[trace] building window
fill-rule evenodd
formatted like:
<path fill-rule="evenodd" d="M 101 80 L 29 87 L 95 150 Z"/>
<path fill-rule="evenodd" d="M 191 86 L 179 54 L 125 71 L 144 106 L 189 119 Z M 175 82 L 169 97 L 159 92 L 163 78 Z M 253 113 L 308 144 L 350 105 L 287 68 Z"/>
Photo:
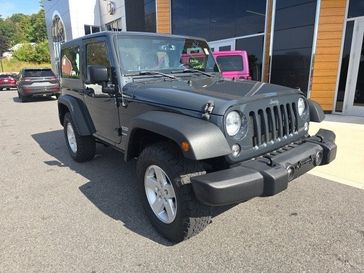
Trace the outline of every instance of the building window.
<path fill-rule="evenodd" d="M 250 71 L 254 80 L 261 80 L 264 38 L 266 8 L 267 0 L 229 0 L 228 3 L 224 3 L 220 0 L 171 0 L 172 24 L 172 34 L 187 35 L 202 37 L 210 41 L 215 41 L 214 45 L 221 40 L 229 38 L 238 37 L 233 43 L 235 43 L 235 49 L 240 50 L 246 50 L 248 54 Z M 231 50 L 233 45 L 227 45 L 222 42 L 221 46 L 216 44 L 215 50 Z"/>
<path fill-rule="evenodd" d="M 266 0 L 230 0 L 224 4 L 221 0 L 171 0 L 172 30 L 172 34 L 188 35 L 202 37 L 210 41 L 225 39 L 227 38 L 243 36 L 260 33 L 264 33 L 265 24 Z"/>
<path fill-rule="evenodd" d="M 349 21 L 346 25 L 345 38 L 343 47 L 342 58 L 339 83 L 336 101 L 336 107 L 335 111 L 338 112 L 342 112 L 343 108 L 343 104 L 345 93 L 349 63 L 351 47 L 353 31 L 354 23 L 354 21 Z"/>
<path fill-rule="evenodd" d="M 156 32 L 156 4 L 155 0 L 144 0 L 144 11 L 145 27 L 145 31 L 148 32 Z"/>
<path fill-rule="evenodd" d="M 126 22 L 128 32 L 129 31 L 156 32 L 156 4 L 155 0 L 125 0 Z"/>
<path fill-rule="evenodd" d="M 121 23 L 121 19 L 120 18 L 118 19 L 108 23 L 105 25 L 106 29 L 106 30 L 111 31 L 122 31 Z"/>
<path fill-rule="evenodd" d="M 61 67 L 61 73 L 63 78 L 70 78 L 79 79 L 80 75 L 80 70 L 79 47 L 73 47 L 71 48 L 65 48 L 62 50 Z"/>
<path fill-rule="evenodd" d="M 237 39 L 235 49 L 238 50 L 246 50 L 248 55 L 249 63 L 249 68 L 251 76 L 253 80 L 261 80 L 262 72 L 263 49 L 264 45 L 264 35 L 259 35 L 259 36 Z"/>
<path fill-rule="evenodd" d="M 86 35 L 88 35 L 94 33 L 100 32 L 100 27 L 96 26 L 88 25 L 84 25 L 85 36 Z"/>
<path fill-rule="evenodd" d="M 311 62 L 313 40 L 317 1 L 307 0 L 293 1 L 277 0 L 274 27 L 273 49 L 271 67 L 271 82 L 295 88 L 300 88 L 303 92 L 307 93 L 308 89 L 309 77 Z"/>
<path fill-rule="evenodd" d="M 364 1 L 362 0 L 350 0 L 349 4 L 348 17 L 349 18 L 357 17 L 362 16 L 364 16 Z"/>

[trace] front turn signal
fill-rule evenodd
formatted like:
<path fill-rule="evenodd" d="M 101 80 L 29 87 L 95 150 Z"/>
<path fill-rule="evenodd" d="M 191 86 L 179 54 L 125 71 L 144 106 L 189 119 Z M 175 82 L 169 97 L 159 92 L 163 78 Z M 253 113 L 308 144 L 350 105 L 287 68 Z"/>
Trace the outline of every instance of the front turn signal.
<path fill-rule="evenodd" d="M 190 144 L 186 141 L 182 141 L 180 145 L 181 148 L 183 152 L 188 152 L 190 149 Z"/>

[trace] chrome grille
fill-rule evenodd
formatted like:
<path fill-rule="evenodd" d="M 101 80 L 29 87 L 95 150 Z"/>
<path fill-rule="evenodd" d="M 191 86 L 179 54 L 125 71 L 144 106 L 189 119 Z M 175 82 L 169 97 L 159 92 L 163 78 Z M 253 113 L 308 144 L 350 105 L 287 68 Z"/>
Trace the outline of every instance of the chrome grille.
<path fill-rule="evenodd" d="M 265 108 L 266 109 L 259 109 L 249 112 L 249 121 L 253 129 L 252 140 L 254 146 L 259 146 L 263 144 L 271 141 L 275 141 L 279 138 L 287 137 L 298 131 L 298 123 L 296 105 L 295 103 L 289 103 L 285 104 L 282 104 Z"/>

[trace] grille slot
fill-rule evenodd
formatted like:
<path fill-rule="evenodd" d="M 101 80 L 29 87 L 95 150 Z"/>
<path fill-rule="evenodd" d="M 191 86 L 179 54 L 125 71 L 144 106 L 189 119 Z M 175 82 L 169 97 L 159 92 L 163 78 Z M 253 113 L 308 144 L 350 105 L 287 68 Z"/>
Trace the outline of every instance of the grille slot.
<path fill-rule="evenodd" d="M 268 107 L 264 109 L 259 109 L 255 111 L 250 111 L 249 116 L 249 120 L 253 129 L 253 133 L 252 138 L 253 146 L 259 146 L 265 143 L 276 140 L 280 138 L 288 136 L 298 131 L 298 123 L 296 107 L 295 103 L 288 103 L 276 106 Z"/>

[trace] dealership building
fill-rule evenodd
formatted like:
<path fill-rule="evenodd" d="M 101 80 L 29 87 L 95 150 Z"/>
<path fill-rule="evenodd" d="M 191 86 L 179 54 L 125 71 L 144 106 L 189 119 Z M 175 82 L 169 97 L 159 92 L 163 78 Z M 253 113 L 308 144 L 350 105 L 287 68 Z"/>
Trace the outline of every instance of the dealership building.
<path fill-rule="evenodd" d="M 47 28 L 53 64 L 56 71 L 59 60 L 60 46 L 63 42 L 82 36 L 105 30 L 118 31 L 140 31 L 166 33 L 203 37 L 207 40 L 213 50 L 247 50 L 249 57 L 249 65 L 253 79 L 273 83 L 299 88 L 309 97 L 320 103 L 325 111 L 347 115 L 364 116 L 364 0 L 247 0 L 122 0 L 44 0 Z"/>

